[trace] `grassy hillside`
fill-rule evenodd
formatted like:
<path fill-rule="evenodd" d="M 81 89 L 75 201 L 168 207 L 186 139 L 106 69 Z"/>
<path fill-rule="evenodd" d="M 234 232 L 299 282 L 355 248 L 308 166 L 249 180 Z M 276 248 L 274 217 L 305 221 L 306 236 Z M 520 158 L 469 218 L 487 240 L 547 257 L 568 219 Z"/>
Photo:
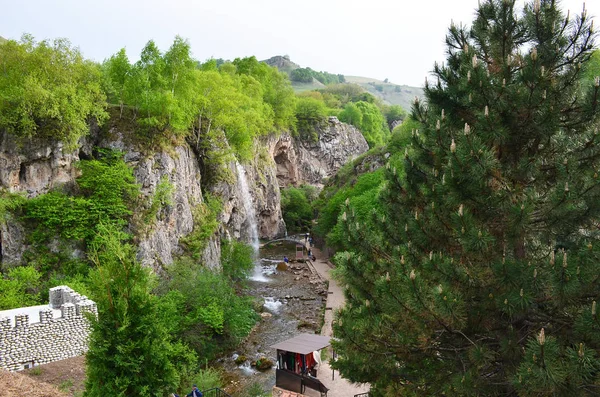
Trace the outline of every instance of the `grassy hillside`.
<path fill-rule="evenodd" d="M 344 76 L 346 82 L 359 85 L 366 91 L 382 99 L 387 104 L 402 106 L 406 111 L 410 111 L 415 96 L 423 97 L 422 89 L 418 87 L 414 87 L 403 85 L 398 85 L 391 83 L 386 83 L 380 80 L 366 77 L 354 76 Z M 275 56 L 271 58 L 263 61 L 271 66 L 277 67 L 281 71 L 289 75 L 292 71 L 301 67 L 301 66 L 291 61 L 288 56 Z M 296 92 L 301 92 L 319 89 L 325 87 L 322 83 L 315 79 L 310 83 L 292 82 L 292 86 Z"/>
<path fill-rule="evenodd" d="M 371 78 L 356 76 L 345 76 L 346 82 L 357 84 L 359 85 L 372 94 L 381 98 L 386 103 L 399 105 L 409 112 L 415 97 L 423 98 L 423 92 L 421 88 L 404 85 L 398 85 Z"/>
<path fill-rule="evenodd" d="M 7 39 L 6 39 L 1 36 L 0 37 L 0 44 L 1 44 L 7 41 Z"/>

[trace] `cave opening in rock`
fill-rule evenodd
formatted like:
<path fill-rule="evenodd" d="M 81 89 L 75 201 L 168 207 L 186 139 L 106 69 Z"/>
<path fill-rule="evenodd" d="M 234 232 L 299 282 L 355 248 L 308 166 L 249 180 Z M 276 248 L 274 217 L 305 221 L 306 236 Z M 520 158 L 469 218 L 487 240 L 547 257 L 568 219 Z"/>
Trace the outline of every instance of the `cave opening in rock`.
<path fill-rule="evenodd" d="M 25 163 L 21 163 L 20 165 L 19 174 L 19 179 L 20 183 L 23 183 L 27 181 L 27 167 Z"/>

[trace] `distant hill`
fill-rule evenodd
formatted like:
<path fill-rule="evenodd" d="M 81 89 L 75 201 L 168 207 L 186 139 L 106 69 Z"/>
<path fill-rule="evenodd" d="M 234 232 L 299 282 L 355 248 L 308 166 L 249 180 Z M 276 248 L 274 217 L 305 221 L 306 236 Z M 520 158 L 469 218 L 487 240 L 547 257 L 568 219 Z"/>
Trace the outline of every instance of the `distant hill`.
<path fill-rule="evenodd" d="M 381 98 L 386 103 L 399 105 L 408 112 L 410 110 L 416 96 L 423 100 L 423 88 L 404 85 L 399 85 L 371 78 L 356 76 L 345 76 L 346 82 L 357 84 L 359 85 L 372 94 Z"/>
<path fill-rule="evenodd" d="M 9 41 L 1 36 L 0 37 L 0 44 L 5 43 L 3 42 Z"/>
<path fill-rule="evenodd" d="M 421 88 L 395 84 L 379 80 L 372 78 L 356 76 L 344 76 L 347 83 L 356 84 L 360 86 L 366 91 L 382 99 L 384 103 L 391 104 L 396 104 L 402 106 L 406 111 L 410 111 L 413 101 L 416 96 L 423 98 L 423 92 Z M 292 71 L 302 67 L 295 63 L 287 56 L 275 56 L 271 58 L 263 61 L 271 66 L 277 67 L 281 71 L 289 75 Z M 319 89 L 325 86 L 313 77 L 313 81 L 309 83 L 303 83 L 292 81 L 293 88 L 297 92 Z"/>

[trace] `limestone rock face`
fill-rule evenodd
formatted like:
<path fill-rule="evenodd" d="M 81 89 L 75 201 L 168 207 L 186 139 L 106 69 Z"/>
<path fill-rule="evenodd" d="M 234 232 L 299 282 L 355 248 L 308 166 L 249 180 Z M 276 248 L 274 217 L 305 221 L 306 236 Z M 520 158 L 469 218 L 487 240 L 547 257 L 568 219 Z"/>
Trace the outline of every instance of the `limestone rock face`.
<path fill-rule="evenodd" d="M 202 189 L 208 189 L 223 200 L 219 233 L 211 237 L 202 256 L 204 263 L 212 267 L 220 266 L 220 238 L 235 238 L 249 242 L 251 220 L 244 204 L 248 201 L 252 204 L 259 238 L 269 239 L 285 235 L 285 229 L 280 202 L 280 186 L 297 185 L 304 183 L 319 185 L 347 162 L 369 149 L 362 135 L 355 127 L 341 122 L 335 117 L 330 117 L 326 125 L 318 130 L 318 142 L 306 142 L 293 138 L 287 133 L 262 139 L 257 145 L 257 156 L 250 162 L 243 165 L 249 196 L 243 194 L 235 163 L 228 164 L 230 178 L 211 186 L 201 186 L 202 178 L 197 156 L 187 144 L 146 156 L 129 144 L 123 133 L 114 129 L 100 139 L 98 129 L 93 127 L 91 136 L 81 141 L 78 148 L 70 152 L 65 150 L 61 143 L 45 143 L 34 141 L 19 145 L 11 136 L 0 131 L 0 187 L 13 192 L 25 192 L 28 197 L 35 197 L 63 184 L 72 184 L 80 172 L 72 165 L 81 158 L 90 158 L 93 147 L 109 148 L 122 151 L 126 162 L 132 166 L 146 204 L 150 205 L 160 182 L 166 178 L 173 187 L 172 204 L 163 206 L 150 226 L 132 225 L 138 246 L 138 258 L 142 264 L 160 272 L 161 266 L 170 264 L 182 250 L 180 240 L 191 233 L 194 227 L 194 207 L 203 202 Z M 4 263 L 19 263 L 25 249 L 23 228 L 14 221 L 0 226 L 0 257 Z"/>
<path fill-rule="evenodd" d="M 11 219 L 4 223 L 0 223 L 0 258 L 3 264 L 14 265 L 18 264 L 21 260 L 22 256 L 26 249 L 25 242 L 25 234 L 23 226 Z"/>
<path fill-rule="evenodd" d="M 10 135 L 0 130 L 0 187 L 13 192 L 24 192 L 29 198 L 48 192 L 50 189 L 73 181 L 78 174 L 78 170 L 71 165 L 79 159 L 78 151 L 66 151 L 60 141 L 49 145 L 46 141 L 34 139 L 20 144 Z"/>
<path fill-rule="evenodd" d="M 276 164 L 277 176 L 280 186 L 295 185 L 306 183 L 317 185 L 322 184 L 324 178 L 330 177 L 343 165 L 369 149 L 366 141 L 360 131 L 353 126 L 339 121 L 336 117 L 329 117 L 327 125 L 317 130 L 319 138 L 317 142 L 308 142 L 293 138 L 288 134 L 284 134 L 270 146 L 270 151 Z"/>
<path fill-rule="evenodd" d="M 271 239 L 285 234 L 285 223 L 282 216 L 280 204 L 280 192 L 273 162 L 267 158 L 259 158 L 249 164 L 242 165 L 243 172 L 251 202 L 256 218 L 256 225 L 259 238 Z M 222 198 L 223 208 L 220 219 L 222 226 L 221 234 L 226 238 L 234 238 L 251 243 L 251 220 L 246 209 L 244 189 L 239 179 L 238 170 L 235 163 L 229 163 L 227 172 L 232 176 L 231 180 L 221 182 L 211 188 L 212 192 Z"/>
<path fill-rule="evenodd" d="M 149 232 L 142 234 L 139 238 L 138 258 L 144 266 L 153 266 L 158 263 L 170 265 L 173 261 L 173 256 L 182 253 L 179 243 L 180 238 L 192 232 L 194 227 L 193 208 L 202 202 L 202 193 L 200 185 L 200 173 L 195 155 L 188 146 L 175 147 L 174 154 L 160 152 L 131 163 L 134 167 L 134 174 L 141 187 L 141 191 L 150 204 L 160 182 L 166 178 L 173 187 L 172 204 L 163 207 L 158 213 L 154 224 Z"/>
<path fill-rule="evenodd" d="M 146 157 L 125 142 L 123 134 L 117 131 L 111 131 L 106 138 L 98 139 L 93 131 L 90 139 L 80 142 L 79 148 L 70 153 L 65 151 L 60 143 L 44 144 L 34 142 L 26 147 L 17 145 L 14 139 L 7 134 L 0 135 L 0 187 L 13 192 L 26 192 L 27 196 L 34 197 L 60 185 L 74 183 L 75 178 L 79 175 L 77 168 L 73 166 L 80 156 L 88 157 L 93 146 L 124 151 L 124 160 L 133 167 L 135 177 L 148 204 L 150 203 L 162 178 L 166 178 L 173 186 L 172 204 L 161 208 L 153 225 L 137 234 L 138 258 L 143 265 L 151 267 L 156 271 L 160 271 L 160 266 L 173 263 L 173 257 L 182 252 L 178 240 L 192 232 L 194 224 L 193 213 L 194 207 L 202 202 L 201 177 L 197 159 L 190 147 L 186 145 L 179 146 L 167 152 L 158 152 Z M 24 244 L 24 232 L 22 226 L 12 220 L 0 226 L 0 256 L 4 263 L 18 263 L 27 247 Z M 219 266 L 220 260 L 219 238 L 215 237 L 210 240 L 203 256 L 206 265 L 213 267 Z"/>

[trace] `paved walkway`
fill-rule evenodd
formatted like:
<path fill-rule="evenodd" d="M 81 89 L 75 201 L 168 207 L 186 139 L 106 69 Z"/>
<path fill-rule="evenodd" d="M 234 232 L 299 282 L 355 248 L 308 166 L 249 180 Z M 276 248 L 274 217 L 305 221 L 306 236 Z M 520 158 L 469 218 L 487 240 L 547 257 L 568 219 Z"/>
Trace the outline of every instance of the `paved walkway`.
<path fill-rule="evenodd" d="M 332 336 L 332 324 L 334 311 L 344 305 L 345 299 L 342 290 L 337 283 L 330 275 L 331 266 L 328 260 L 319 249 L 312 247 L 313 253 L 318 260 L 312 262 L 316 270 L 322 278 L 327 280 L 329 284 L 324 323 L 321 334 L 327 336 Z M 318 378 L 329 388 L 328 397 L 351 397 L 357 394 L 368 392 L 370 388 L 368 384 L 353 384 L 340 376 L 339 371 L 334 373 L 326 360 L 320 367 L 318 371 Z M 318 392 L 307 388 L 305 394 L 308 396 L 320 396 Z"/>

